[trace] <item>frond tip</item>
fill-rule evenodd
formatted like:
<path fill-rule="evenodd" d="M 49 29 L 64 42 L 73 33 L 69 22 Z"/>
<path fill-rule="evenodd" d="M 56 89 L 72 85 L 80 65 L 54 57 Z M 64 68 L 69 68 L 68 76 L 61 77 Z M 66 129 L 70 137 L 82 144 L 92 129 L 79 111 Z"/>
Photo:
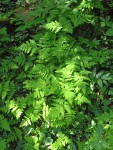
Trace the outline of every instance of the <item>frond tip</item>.
<path fill-rule="evenodd" d="M 59 32 L 62 28 L 62 27 L 59 22 L 55 21 L 53 23 L 53 21 L 49 23 L 48 23 L 43 27 L 46 29 L 51 30 L 51 31 L 56 33 Z"/>

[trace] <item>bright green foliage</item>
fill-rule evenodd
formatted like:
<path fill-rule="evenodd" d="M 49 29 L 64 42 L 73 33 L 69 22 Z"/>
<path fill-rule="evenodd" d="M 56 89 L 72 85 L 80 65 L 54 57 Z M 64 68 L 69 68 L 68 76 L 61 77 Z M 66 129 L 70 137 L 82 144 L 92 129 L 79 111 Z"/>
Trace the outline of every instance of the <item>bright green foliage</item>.
<path fill-rule="evenodd" d="M 45 25 L 45 28 L 51 30 L 51 31 L 55 31 L 55 33 L 59 32 L 61 30 L 62 26 L 56 21 L 54 22 L 52 22 Z"/>
<path fill-rule="evenodd" d="M 75 150 L 113 150 L 113 110 L 113 68 L 112 64 L 113 60 L 113 5 L 113 1 L 89 0 L 36 0 L 30 1 L 18 0 L 14 2 L 10 0 L 5 0 L 0 3 L 0 85 L 0 150 Z"/>

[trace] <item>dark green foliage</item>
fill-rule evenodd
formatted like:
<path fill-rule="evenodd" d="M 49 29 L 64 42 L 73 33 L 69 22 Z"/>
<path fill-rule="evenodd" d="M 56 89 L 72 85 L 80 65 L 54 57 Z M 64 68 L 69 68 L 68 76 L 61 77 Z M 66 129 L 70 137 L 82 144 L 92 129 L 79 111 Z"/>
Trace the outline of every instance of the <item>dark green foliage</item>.
<path fill-rule="evenodd" d="M 53 150 L 113 150 L 113 110 L 113 43 L 113 1 L 87 0 L 59 0 L 41 0 L 25 1 L 20 0 L 14 1 L 8 0 L 0 1 L 0 85 L 0 150 L 44 150 L 48 149 Z"/>

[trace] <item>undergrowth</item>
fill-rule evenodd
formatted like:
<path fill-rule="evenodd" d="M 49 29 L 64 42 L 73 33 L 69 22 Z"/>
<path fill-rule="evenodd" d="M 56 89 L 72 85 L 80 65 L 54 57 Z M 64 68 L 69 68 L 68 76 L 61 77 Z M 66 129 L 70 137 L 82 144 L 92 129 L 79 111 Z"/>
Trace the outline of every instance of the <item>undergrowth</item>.
<path fill-rule="evenodd" d="M 75 150 L 113 150 L 113 110 L 113 42 L 113 1 L 101 0 L 82 0 L 81 1 L 75 0 L 42 0 L 24 1 L 20 0 L 14 1 L 8 0 L 0 1 L 0 86 L 0 150 Z"/>

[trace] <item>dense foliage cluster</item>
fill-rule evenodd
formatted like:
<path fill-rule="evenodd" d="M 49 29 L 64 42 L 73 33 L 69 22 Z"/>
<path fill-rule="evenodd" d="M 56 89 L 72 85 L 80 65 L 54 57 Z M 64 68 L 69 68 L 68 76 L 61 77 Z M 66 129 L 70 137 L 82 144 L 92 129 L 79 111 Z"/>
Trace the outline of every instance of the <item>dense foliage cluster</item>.
<path fill-rule="evenodd" d="M 113 0 L 28 0 L 1 0 L 0 3 L 0 150 L 113 150 L 113 82 Z"/>

